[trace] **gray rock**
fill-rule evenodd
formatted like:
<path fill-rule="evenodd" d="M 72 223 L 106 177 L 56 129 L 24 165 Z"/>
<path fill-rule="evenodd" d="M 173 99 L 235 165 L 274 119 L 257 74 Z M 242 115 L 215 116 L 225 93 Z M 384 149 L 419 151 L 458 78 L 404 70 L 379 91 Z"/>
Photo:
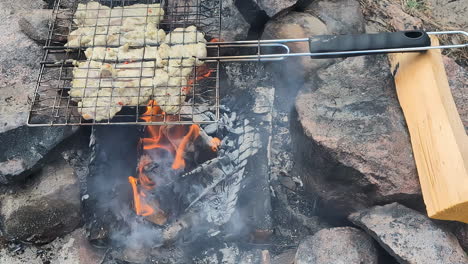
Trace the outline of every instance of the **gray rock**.
<path fill-rule="evenodd" d="M 443 57 L 445 68 L 451 89 L 452 94 L 459 113 L 461 117 L 463 123 L 468 134 L 468 73 L 467 69 L 459 65 L 451 58 L 445 56 Z"/>
<path fill-rule="evenodd" d="M 462 30 L 467 28 L 468 24 L 468 16 L 466 16 L 468 9 L 468 1 L 438 0 L 427 0 L 431 15 L 432 15 L 438 23 L 445 27 L 457 28 Z"/>
<path fill-rule="evenodd" d="M 308 238 L 300 244 L 295 257 L 295 264 L 326 264 L 330 263 L 337 264 L 359 264 L 363 263 L 370 264 L 374 264 L 378 263 L 378 257 L 377 250 L 371 237 L 365 233 L 357 229 L 349 227 L 340 227 L 338 228 L 324 229 L 318 232 L 314 235 Z"/>
<path fill-rule="evenodd" d="M 2 195 L 1 199 L 0 216 L 2 220 L 1 224 L 3 233 L 8 240 L 17 240 L 35 243 L 47 243 L 58 237 L 73 231 L 80 222 L 80 195 L 79 182 L 75 176 L 72 168 L 62 159 L 50 163 L 41 170 L 31 184 L 13 194 Z"/>
<path fill-rule="evenodd" d="M 309 5 L 305 7 L 305 12 L 312 14 L 321 20 L 326 24 L 330 34 L 357 34 L 365 32 L 365 22 L 359 2 L 355 0 L 322 0 L 318 1 L 314 1 Z"/>
<path fill-rule="evenodd" d="M 295 254 L 296 256 L 296 250 L 294 249 L 290 249 L 276 256 L 271 259 L 271 264 L 294 264 Z"/>
<path fill-rule="evenodd" d="M 52 18 L 52 10 L 48 9 L 39 9 L 24 13 L 22 17 L 18 21 L 20 27 L 23 33 L 27 35 L 31 39 L 41 43 L 45 43 L 48 37 L 49 28 L 49 24 Z"/>
<path fill-rule="evenodd" d="M 309 190 L 336 207 L 335 213 L 347 214 L 357 209 L 365 208 L 380 202 L 399 200 L 411 202 L 420 197 L 420 188 L 410 142 L 405 123 L 395 92 L 394 84 L 386 58 L 382 56 L 350 58 L 317 72 L 317 77 L 307 84 L 299 94 L 296 101 L 297 118 L 293 122 L 292 133 L 294 153 L 299 169 L 302 173 L 302 179 Z"/>
<path fill-rule="evenodd" d="M 60 3 L 60 7 L 65 8 L 74 8 L 77 4 L 78 2 L 75 0 L 61 0 Z M 56 0 L 44 0 L 47 4 L 49 8 L 53 8 L 54 4 L 55 4 Z"/>
<path fill-rule="evenodd" d="M 397 259 L 399 263 L 424 264 L 448 263 L 455 264 L 468 263 L 468 258 L 454 235 L 441 229 L 427 217 L 413 210 L 396 203 L 383 206 L 378 206 L 355 213 L 349 216 L 349 220 L 361 227 L 375 239 L 393 256 Z"/>
<path fill-rule="evenodd" d="M 298 12 L 290 12 L 271 20 L 266 25 L 261 39 L 277 39 L 300 38 L 307 38 L 316 35 L 321 35 L 328 34 L 329 32 L 326 25 L 317 18 L 310 14 Z M 293 75 L 292 79 L 303 80 L 310 74 L 314 72 L 318 69 L 328 65 L 334 60 L 320 59 L 312 59 L 308 57 L 297 57 L 295 58 L 290 58 L 284 61 L 271 65 L 277 68 L 274 70 L 280 72 L 286 75 Z M 296 42 L 290 43 L 288 45 L 292 52 L 302 53 L 303 52 L 310 52 L 308 42 Z"/>
<path fill-rule="evenodd" d="M 272 17 L 276 15 L 282 11 L 287 9 L 291 7 L 296 4 L 299 0 L 259 0 L 255 1 L 261 9 L 265 11 L 268 16 Z"/>
<path fill-rule="evenodd" d="M 22 181 L 32 173 L 40 168 L 47 159 L 48 154 L 62 141 L 77 131 L 77 127 L 28 127 L 24 124 L 23 126 L 1 133 L 0 131 L 0 184 L 10 184 L 16 182 Z"/>
<path fill-rule="evenodd" d="M 0 19 L 2 22 L 2 27 L 0 27 L 0 61 L 0 114 L 0 133 L 12 129 L 22 126 L 25 124 L 27 118 L 29 97 L 32 96 L 39 71 L 39 65 L 42 55 L 42 50 L 40 46 L 21 32 L 18 23 L 22 13 L 29 11 L 41 1 L 28 1 L 24 0 L 18 1 L 13 1 L 9 0 L 0 2 Z"/>
<path fill-rule="evenodd" d="M 103 263 L 103 259 L 105 258 L 105 250 L 96 248 L 91 245 L 87 238 L 86 231 L 83 227 L 79 229 L 77 229 L 70 234 L 63 238 L 58 239 L 51 244 L 57 246 L 59 250 L 53 255 L 55 255 L 50 264 L 94 264 Z"/>
<path fill-rule="evenodd" d="M 225 41 L 243 40 L 247 39 L 248 32 L 250 28 L 250 24 L 246 21 L 235 5 L 235 0 L 222 0 L 222 7 L 221 14 L 222 18 L 221 29 L 221 39 Z"/>
<path fill-rule="evenodd" d="M 465 250 L 463 251 L 468 252 L 468 224 L 453 221 L 441 221 L 443 220 L 437 221 L 438 220 L 434 221 L 441 227 L 450 232 L 454 234 L 460 244 L 460 246 Z"/>
<path fill-rule="evenodd" d="M 105 256 L 105 249 L 97 249 L 91 246 L 86 237 L 86 232 L 82 227 L 63 237 L 56 239 L 44 247 L 38 247 L 34 245 L 22 245 L 22 250 L 18 251 L 9 250 L 8 248 L 4 248 L 0 249 L 0 263 L 5 264 L 41 264 L 45 263 L 56 264 L 97 264 L 102 263 Z"/>
<path fill-rule="evenodd" d="M 45 3 L 41 1 L 6 1 L 0 2 L 0 19 L 3 23 L 0 32 L 1 36 L 0 41 L 0 122 L 0 183 L 9 183 L 16 180 L 21 180 L 38 167 L 38 162 L 42 160 L 47 153 L 61 141 L 72 133 L 76 129 L 68 128 L 30 128 L 26 127 L 30 98 L 32 97 L 39 71 L 42 49 L 38 44 L 26 36 L 20 29 L 18 21 L 26 14 L 36 12 L 34 8 L 41 8 Z"/>

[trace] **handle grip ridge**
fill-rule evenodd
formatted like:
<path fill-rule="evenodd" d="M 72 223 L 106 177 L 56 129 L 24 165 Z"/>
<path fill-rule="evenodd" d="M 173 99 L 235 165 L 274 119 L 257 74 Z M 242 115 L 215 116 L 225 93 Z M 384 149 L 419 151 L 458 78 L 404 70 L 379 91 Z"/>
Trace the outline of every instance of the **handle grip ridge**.
<path fill-rule="evenodd" d="M 359 51 L 372 50 L 387 49 L 404 48 L 423 47 L 431 45 L 430 37 L 425 31 L 419 30 L 413 30 L 409 31 L 388 32 L 373 34 L 349 35 L 323 35 L 311 37 L 309 40 L 310 53 L 342 52 L 349 51 Z M 366 52 L 358 53 L 353 54 L 329 55 L 313 55 L 312 58 L 336 58 L 357 56 L 366 55 Z M 380 53 L 374 53 L 372 54 L 391 53 L 389 52 L 382 52 Z"/>

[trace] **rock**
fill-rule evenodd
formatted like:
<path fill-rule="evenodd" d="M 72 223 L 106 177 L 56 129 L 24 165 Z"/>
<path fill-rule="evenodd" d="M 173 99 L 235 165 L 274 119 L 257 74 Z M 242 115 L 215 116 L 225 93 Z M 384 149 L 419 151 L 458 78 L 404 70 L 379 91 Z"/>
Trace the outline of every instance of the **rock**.
<path fill-rule="evenodd" d="M 457 238 L 461 246 L 465 251 L 466 252 L 468 252 L 468 224 L 460 223 L 456 223 L 458 224 L 456 228 L 452 231 L 453 233 Z"/>
<path fill-rule="evenodd" d="M 49 24 L 52 18 L 52 10 L 48 9 L 37 9 L 39 10 L 34 10 L 30 12 L 24 13 L 24 15 L 20 18 L 18 22 L 20 27 L 24 34 L 25 34 L 31 39 L 41 43 L 45 43 L 48 37 L 49 28 Z"/>
<path fill-rule="evenodd" d="M 384 206 L 378 206 L 355 213 L 349 216 L 349 220 L 362 228 L 376 239 L 380 244 L 384 248 L 401 263 L 422 264 L 451 263 L 455 264 L 468 263 L 468 257 L 461 247 L 454 235 L 441 229 L 427 217 L 413 210 L 396 203 L 392 203 Z"/>
<path fill-rule="evenodd" d="M 432 15 L 438 23 L 447 28 L 453 28 L 462 30 L 467 28 L 468 24 L 468 18 L 466 15 L 468 8 L 468 1 L 438 0 L 428 0 L 429 9 Z"/>
<path fill-rule="evenodd" d="M 377 250 L 371 237 L 365 233 L 355 228 L 349 227 L 340 227 L 336 228 L 324 229 L 318 232 L 314 235 L 308 238 L 300 244 L 295 257 L 295 264 L 326 264 L 330 263 L 339 264 L 359 264 L 364 263 L 369 264 L 378 263 L 378 259 Z"/>
<path fill-rule="evenodd" d="M 307 38 L 316 35 L 323 35 L 329 33 L 325 24 L 317 18 L 308 13 L 294 12 L 289 12 L 289 13 L 271 20 L 266 24 L 262 37 L 262 39 L 278 39 L 301 38 Z M 291 80 L 302 80 L 308 77 L 312 73 L 318 69 L 328 65 L 334 60 L 320 59 L 312 59 L 308 57 L 299 57 L 295 58 L 288 58 L 283 62 L 277 63 L 272 65 L 276 71 L 286 75 L 292 76 Z M 308 42 L 296 42 L 294 43 L 289 43 L 288 45 L 292 52 L 296 52 L 300 53 L 305 52 L 310 52 Z"/>
<path fill-rule="evenodd" d="M 5 236 L 9 240 L 18 240 L 26 242 L 39 243 L 47 243 L 58 237 L 73 231 L 80 222 L 80 188 L 78 180 L 75 176 L 72 168 L 62 159 L 46 165 L 36 176 L 31 184 L 25 188 L 20 190 L 13 194 L 6 194 L 1 197 L 0 215 L 2 220 L 2 230 Z"/>
<path fill-rule="evenodd" d="M 39 65 L 42 55 L 42 48 L 37 44 L 22 33 L 19 27 L 18 22 L 23 12 L 31 11 L 34 7 L 40 5 L 36 2 L 44 3 L 41 1 L 28 1 L 24 0 L 18 1 L 10 1 L 0 1 L 0 19 L 3 23 L 0 29 L 0 68 L 0 114 L 0 134 L 7 130 L 13 129 L 24 125 L 26 121 L 29 108 L 28 104 L 29 100 L 33 93 L 39 72 Z"/>
<path fill-rule="evenodd" d="M 221 14 L 222 18 L 221 29 L 221 39 L 225 41 L 245 40 L 247 38 L 250 27 L 250 25 L 244 18 L 238 9 L 235 5 L 235 0 L 222 0 L 222 7 Z"/>
<path fill-rule="evenodd" d="M 290 249 L 276 256 L 271 259 L 271 264 L 294 264 L 295 254 L 296 256 L 296 250 L 294 249 Z"/>
<path fill-rule="evenodd" d="M 335 34 L 339 35 L 344 34 L 357 34 L 365 32 L 365 22 L 359 2 L 355 0 L 321 0 L 319 1 L 314 1 L 309 5 L 305 7 L 305 12 L 309 13 L 320 19 L 326 24 L 330 34 Z"/>
<path fill-rule="evenodd" d="M 269 17 L 273 17 L 282 11 L 287 9 L 291 7 L 296 4 L 299 0 L 259 0 L 255 1 L 261 9 L 264 10 Z"/>
<path fill-rule="evenodd" d="M 26 126 L 30 99 L 33 94 L 39 72 L 40 62 L 42 55 L 42 48 L 21 32 L 18 22 L 26 13 L 35 13 L 34 8 L 42 8 L 45 2 L 20 0 L 21 1 L 6 1 L 0 2 L 0 18 L 3 22 L 0 32 L 1 36 L 0 41 L 0 135 L 0 183 L 4 184 L 22 180 L 38 167 L 38 163 L 60 142 L 71 134 L 77 128 L 65 128 L 61 127 L 49 128 L 30 128 Z"/>
<path fill-rule="evenodd" d="M 0 131 L 0 184 L 10 184 L 16 182 L 22 181 L 32 173 L 40 168 L 46 160 L 47 155 L 61 142 L 77 131 L 78 127 L 28 127 L 24 124 L 16 129 L 9 130 L 5 132 Z"/>
<path fill-rule="evenodd" d="M 442 228 L 447 231 L 454 234 L 456 238 L 457 238 L 460 245 L 464 250 L 464 251 L 468 253 L 468 224 L 452 221 L 434 220 L 435 223 Z"/>
<path fill-rule="evenodd" d="M 60 7 L 65 8 L 74 8 L 77 4 L 78 3 L 74 0 L 61 0 L 60 3 Z M 48 8 L 52 9 L 56 0 L 44 0 L 47 4 Z"/>
<path fill-rule="evenodd" d="M 468 73 L 467 69 L 459 65 L 451 58 L 444 56 L 443 58 L 445 67 L 451 90 L 458 111 L 461 117 L 463 123 L 468 134 Z"/>
<path fill-rule="evenodd" d="M 87 238 L 85 229 L 80 228 L 63 238 L 55 240 L 53 244 L 57 247 L 55 257 L 51 260 L 50 264 L 97 264 L 102 263 L 105 256 L 105 250 L 97 249 L 90 244 Z"/>
<path fill-rule="evenodd" d="M 17 264 L 21 264 L 25 263 L 32 264 L 42 264 L 46 263 L 53 264 L 98 264 L 103 263 L 103 259 L 105 256 L 105 250 L 93 248 L 86 239 L 85 229 L 78 229 L 62 238 L 58 238 L 46 245 L 41 247 L 37 247 L 33 245 L 26 246 L 22 245 L 22 250 L 14 252 L 7 249 L 0 249 L 0 263 Z"/>
<path fill-rule="evenodd" d="M 401 5 L 393 3 L 386 5 L 382 3 L 378 3 L 381 5 L 383 4 L 382 9 L 385 10 L 390 22 L 390 25 L 397 30 L 410 30 L 423 28 L 423 24 L 422 20 L 416 17 L 412 16 L 408 14 L 402 10 Z"/>
<path fill-rule="evenodd" d="M 302 172 L 302 179 L 306 187 L 310 192 L 318 194 L 326 203 L 334 206 L 333 213 L 344 215 L 359 209 L 387 201 L 422 202 L 419 182 L 404 118 L 397 99 L 393 79 L 385 56 L 367 56 L 350 58 L 317 72 L 317 77 L 308 83 L 299 94 L 296 101 L 297 116 L 293 117 L 292 126 L 293 149 L 298 170 Z"/>

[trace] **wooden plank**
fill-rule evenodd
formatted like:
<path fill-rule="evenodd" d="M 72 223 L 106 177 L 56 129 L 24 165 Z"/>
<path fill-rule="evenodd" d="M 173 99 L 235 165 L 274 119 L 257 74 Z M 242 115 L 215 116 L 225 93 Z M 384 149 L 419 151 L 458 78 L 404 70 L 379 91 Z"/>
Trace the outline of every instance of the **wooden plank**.
<path fill-rule="evenodd" d="M 452 96 L 445 71 L 440 50 L 432 50 L 425 53 L 401 53 L 389 55 L 390 61 L 394 75 L 398 97 L 405 116 L 411 138 L 412 147 L 421 185 L 423 195 L 429 217 L 437 219 L 459 221 L 468 223 L 468 137 L 466 133 Z M 437 37 L 431 37 L 433 45 L 438 45 Z"/>

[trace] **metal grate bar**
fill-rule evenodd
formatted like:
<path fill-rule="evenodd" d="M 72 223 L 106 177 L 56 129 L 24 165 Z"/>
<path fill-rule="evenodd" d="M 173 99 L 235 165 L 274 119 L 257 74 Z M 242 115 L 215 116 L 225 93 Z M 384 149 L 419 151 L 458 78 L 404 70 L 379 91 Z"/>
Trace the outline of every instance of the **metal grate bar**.
<path fill-rule="evenodd" d="M 161 96 L 161 90 L 145 83 L 145 78 L 159 78 L 151 63 L 157 64 L 153 59 L 143 59 L 135 61 L 123 60 L 112 60 L 105 54 L 103 60 L 94 60 L 97 64 L 88 62 L 84 53 L 88 47 L 100 47 L 118 50 L 123 44 L 122 27 L 124 19 L 141 18 L 137 15 L 127 15 L 130 9 L 146 9 L 146 13 L 143 34 L 143 42 L 129 45 L 131 49 L 141 49 L 143 55 L 159 45 L 158 43 L 149 44 L 146 34 L 149 19 L 153 19 L 146 7 L 129 7 L 136 4 L 160 4 L 165 14 L 156 29 L 162 29 L 168 34 L 176 28 L 194 26 L 205 34 L 207 40 L 220 38 L 221 30 L 221 1 L 206 7 L 200 0 L 99 0 L 99 8 L 88 8 L 86 4 L 86 13 L 95 12 L 98 16 L 84 17 L 85 26 L 94 31 L 90 44 L 75 48 L 64 46 L 70 33 L 79 28 L 73 20 L 78 4 L 90 1 L 75 0 L 72 10 L 63 9 L 60 4 L 60 0 L 56 0 L 53 6 L 53 18 L 49 28 L 49 35 L 44 47 L 44 54 L 28 118 L 28 125 L 33 126 L 98 125 L 135 125 L 205 124 L 217 122 L 219 118 L 219 62 L 208 62 L 200 66 L 180 66 L 180 72 L 187 69 L 192 71 L 186 86 L 189 91 L 186 96 L 181 92 L 177 95 L 179 99 L 177 103 L 172 103 L 166 98 L 168 89 L 182 86 L 168 83 L 164 86 L 165 92 Z M 148 98 L 141 95 L 151 89 L 151 98 L 158 101 L 161 107 L 179 107 L 180 111 L 174 114 L 156 113 L 148 113 L 146 105 Z M 115 76 L 109 77 L 110 82 L 101 76 L 95 76 L 93 72 L 103 68 L 103 64 L 129 73 L 124 76 Z M 85 83 L 79 97 L 81 101 L 88 100 L 94 105 L 78 104 L 75 97 L 70 96 L 73 80 L 80 80 Z M 135 94 L 125 95 L 117 94 L 114 85 L 131 81 L 136 83 L 135 87 L 139 91 Z M 90 105 L 95 113 L 99 111 L 107 111 L 107 118 L 100 121 L 92 120 L 85 120 L 80 112 L 85 112 Z M 112 118 L 112 105 L 103 105 L 102 101 L 107 100 L 111 103 L 121 99 L 130 102 L 136 101 L 136 103 L 123 106 L 121 110 Z M 107 40 L 95 46 L 100 36 L 106 36 L 114 26 L 120 30 L 115 32 L 119 43 L 111 43 Z M 220 49 L 208 48 L 208 56 L 220 56 Z M 77 64 L 84 69 L 85 75 L 81 76 L 73 75 L 73 71 L 77 69 Z M 120 17 L 108 9 L 122 10 Z M 109 91 L 109 95 L 104 96 L 95 91 Z M 182 44 L 191 44 L 184 39 L 186 34 L 182 34 L 183 38 Z M 202 74 L 208 72 L 212 74 L 199 78 Z"/>

